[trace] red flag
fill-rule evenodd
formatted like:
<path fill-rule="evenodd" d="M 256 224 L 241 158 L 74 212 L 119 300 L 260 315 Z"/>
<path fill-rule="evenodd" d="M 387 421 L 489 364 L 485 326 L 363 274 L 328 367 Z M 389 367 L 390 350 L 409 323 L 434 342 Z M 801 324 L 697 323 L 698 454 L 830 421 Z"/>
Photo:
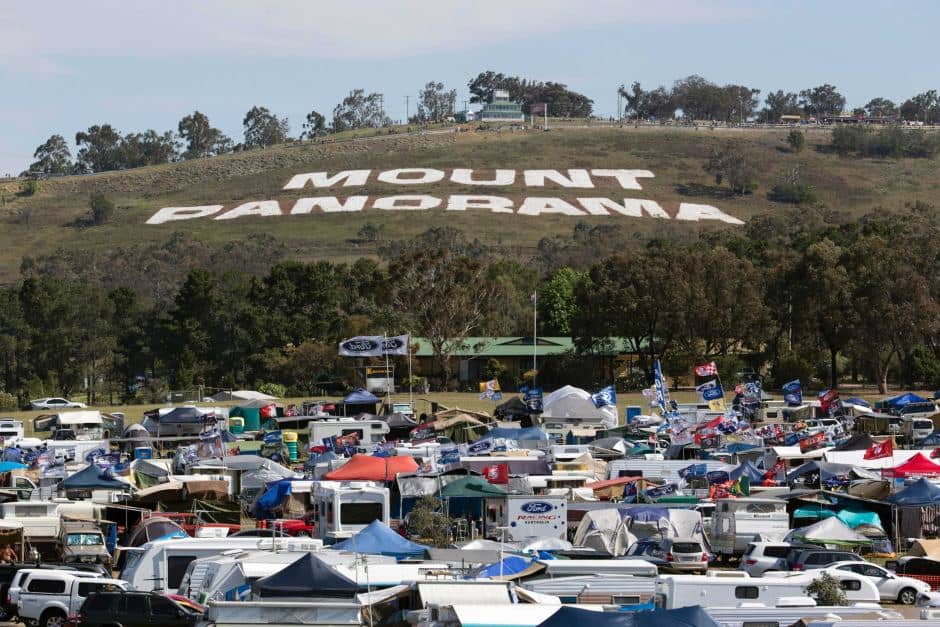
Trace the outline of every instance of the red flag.
<path fill-rule="evenodd" d="M 713 376 L 718 374 L 716 363 L 713 361 L 708 363 L 700 365 L 695 366 L 694 369 L 695 374 L 700 377 Z"/>
<path fill-rule="evenodd" d="M 496 464 L 487 466 L 482 469 L 483 477 L 489 482 L 493 484 L 509 484 L 509 477 L 508 464 L 503 464 Z"/>
<path fill-rule="evenodd" d="M 830 406 L 840 397 L 838 391 L 834 389 L 829 389 L 819 395 L 818 397 L 820 404 L 820 411 L 828 414 Z"/>
<path fill-rule="evenodd" d="M 874 444 L 865 451 L 864 459 L 869 460 L 879 459 L 893 456 L 893 440 L 890 438 L 882 442 Z"/>
<path fill-rule="evenodd" d="M 820 447 L 825 441 L 825 432 L 820 432 L 800 441 L 799 445 L 800 451 L 804 453 Z"/>

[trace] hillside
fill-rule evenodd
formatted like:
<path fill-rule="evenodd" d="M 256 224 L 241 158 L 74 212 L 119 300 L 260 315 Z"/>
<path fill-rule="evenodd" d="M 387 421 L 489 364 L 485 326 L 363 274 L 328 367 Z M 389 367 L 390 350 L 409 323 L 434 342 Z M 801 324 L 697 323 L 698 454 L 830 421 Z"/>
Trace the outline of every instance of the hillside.
<path fill-rule="evenodd" d="M 596 225 L 617 224 L 624 243 L 656 235 L 689 235 L 703 228 L 740 228 L 717 221 L 678 221 L 619 215 L 523 215 L 478 209 L 463 210 L 389 211 L 371 208 L 375 198 L 403 194 L 426 194 L 444 199 L 454 194 L 495 195 L 511 199 L 517 210 L 525 197 L 556 197 L 577 206 L 577 197 L 604 197 L 618 203 L 627 198 L 655 200 L 673 218 L 683 202 L 710 205 L 743 221 L 783 206 L 767 199 L 767 191 L 796 167 L 817 190 L 818 204 L 843 212 L 850 219 L 878 207 L 901 209 L 907 202 L 936 200 L 940 183 L 940 161 L 920 159 L 879 160 L 840 157 L 825 150 L 830 135 L 824 130 L 808 132 L 806 149 L 798 154 L 787 150 L 784 130 L 711 130 L 640 128 L 562 128 L 547 132 L 434 132 L 424 135 L 393 135 L 336 143 L 286 145 L 264 150 L 128 171 L 41 181 L 34 196 L 19 195 L 21 182 L 0 182 L 0 283 L 17 280 L 23 256 L 38 258 L 60 249 L 87 255 L 120 249 L 132 260 L 140 247 L 166 241 L 174 232 L 184 232 L 211 250 L 223 251 L 226 243 L 263 233 L 271 236 L 281 258 L 346 260 L 375 253 L 382 242 L 407 240 L 433 227 L 453 227 L 482 243 L 530 257 L 544 236 L 569 236 L 578 222 Z M 711 147 L 732 137 L 748 144 L 760 164 L 760 188 L 751 196 L 733 197 L 701 168 Z M 369 196 L 364 211 L 256 217 L 214 220 L 243 202 L 277 200 L 286 214 L 300 197 Z M 550 181 L 543 187 L 525 186 L 522 170 L 571 168 L 649 170 L 655 177 L 636 179 L 643 189 L 624 189 L 613 176 L 592 176 L 592 189 L 566 189 Z M 363 186 L 283 190 L 295 174 L 337 171 L 373 170 Z M 378 172 L 398 168 L 437 168 L 447 174 L 441 182 L 404 185 L 376 181 Z M 78 227 L 88 210 L 88 195 L 102 191 L 117 204 L 114 217 L 104 226 Z M 224 209 L 208 217 L 146 225 L 160 208 L 223 205 Z M 496 187 L 451 182 L 454 168 L 472 168 L 479 179 L 492 178 L 495 169 L 514 169 L 518 175 L 511 185 Z M 357 235 L 365 224 L 373 225 L 379 241 L 367 241 Z"/>

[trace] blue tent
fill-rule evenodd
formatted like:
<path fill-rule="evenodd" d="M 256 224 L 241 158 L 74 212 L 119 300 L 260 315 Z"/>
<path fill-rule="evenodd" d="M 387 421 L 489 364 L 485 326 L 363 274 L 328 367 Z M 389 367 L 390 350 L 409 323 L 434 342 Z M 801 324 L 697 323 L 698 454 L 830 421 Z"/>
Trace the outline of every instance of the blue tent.
<path fill-rule="evenodd" d="M 269 576 L 259 579 L 252 584 L 253 591 L 262 598 L 295 597 L 323 597 L 352 599 L 359 591 L 358 583 L 347 577 L 319 558 L 313 552 L 308 552 L 281 570 Z"/>
<path fill-rule="evenodd" d="M 940 430 L 933 432 L 929 435 L 922 439 L 916 442 L 916 446 L 921 448 L 932 447 L 940 447 Z"/>
<path fill-rule="evenodd" d="M 255 501 L 253 509 L 253 516 L 257 519 L 265 519 L 273 517 L 272 510 L 280 505 L 292 492 L 292 487 L 290 479 L 285 479 L 268 484 L 266 491 Z"/>
<path fill-rule="evenodd" d="M 363 388 L 357 388 L 343 399 L 343 403 L 347 405 L 364 405 L 369 404 L 373 405 L 379 403 L 380 399 Z"/>
<path fill-rule="evenodd" d="M 2 461 L 0 464 L 0 473 L 27 468 L 27 466 L 23 464 L 17 462 L 9 461 Z"/>
<path fill-rule="evenodd" d="M 888 407 L 893 409 L 897 409 L 911 403 L 916 403 L 927 402 L 928 399 L 923 398 L 916 394 L 910 392 L 876 402 L 876 407 Z"/>
<path fill-rule="evenodd" d="M 549 440 L 548 436 L 543 430 L 538 427 L 520 428 L 514 428 L 496 427 L 484 434 L 478 441 L 495 438 L 501 438 L 519 441 L 530 440 Z"/>
<path fill-rule="evenodd" d="M 741 465 L 734 469 L 729 474 L 730 480 L 734 481 L 738 480 L 741 476 L 746 476 L 751 483 L 755 483 L 763 481 L 765 476 L 765 472 L 759 469 L 749 460 L 745 460 Z"/>
<path fill-rule="evenodd" d="M 400 535 L 379 520 L 375 520 L 352 537 L 334 545 L 334 549 L 349 551 L 359 553 L 391 556 L 400 559 L 423 556 L 428 547 L 410 541 Z"/>
<path fill-rule="evenodd" d="M 669 610 L 658 609 L 651 611 L 629 612 L 598 612 L 570 606 L 564 606 L 542 623 L 537 627 L 583 627 L 587 625 L 594 627 L 720 627 L 718 623 L 699 605 Z"/>
<path fill-rule="evenodd" d="M 897 505 L 914 506 L 936 504 L 940 503 L 940 488 L 927 480 L 922 478 L 912 485 L 886 499 L 889 502 Z"/>
<path fill-rule="evenodd" d="M 851 397 L 842 402 L 844 403 L 869 408 L 871 407 L 871 404 L 867 401 L 861 398 L 857 397 Z"/>
<path fill-rule="evenodd" d="M 534 560 L 518 556 L 511 555 L 506 557 L 501 561 L 481 567 L 475 574 L 477 578 L 494 578 L 513 579 L 521 575 L 539 564 Z"/>
<path fill-rule="evenodd" d="M 106 475 L 103 470 L 94 464 L 90 465 L 67 478 L 57 485 L 57 490 L 93 490 L 97 489 L 118 490 L 129 490 L 131 486 L 127 483 Z"/>

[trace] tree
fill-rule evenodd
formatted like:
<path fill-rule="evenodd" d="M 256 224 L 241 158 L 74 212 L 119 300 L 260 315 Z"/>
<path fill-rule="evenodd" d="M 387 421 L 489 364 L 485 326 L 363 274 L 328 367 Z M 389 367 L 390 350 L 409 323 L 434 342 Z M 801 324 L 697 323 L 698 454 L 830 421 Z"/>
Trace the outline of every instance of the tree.
<path fill-rule="evenodd" d="M 548 335 L 571 336 L 572 321 L 577 312 L 577 304 L 575 300 L 575 289 L 578 283 L 585 279 L 585 275 L 566 266 L 556 269 L 538 294 L 538 304 L 542 333 Z"/>
<path fill-rule="evenodd" d="M 903 119 L 910 121 L 920 121 L 926 124 L 940 121 L 940 99 L 937 90 L 930 90 L 925 92 L 918 94 L 904 102 L 901 106 L 900 110 L 900 114 Z"/>
<path fill-rule="evenodd" d="M 840 582 L 831 575 L 827 573 L 823 573 L 812 581 L 806 588 L 806 592 L 816 600 L 817 605 L 824 606 L 843 606 L 848 604 L 846 597 L 840 586 Z"/>
<path fill-rule="evenodd" d="M 741 85 L 727 85 L 722 88 L 722 95 L 725 102 L 724 106 L 725 112 L 723 119 L 727 122 L 745 122 L 752 117 L 756 111 L 759 102 L 758 98 L 760 90 Z"/>
<path fill-rule="evenodd" d="M 171 130 L 161 134 L 151 129 L 143 133 L 129 133 L 122 139 L 120 151 L 120 168 L 133 168 L 151 165 L 157 165 L 178 160 L 178 144 Z"/>
<path fill-rule="evenodd" d="M 779 123 L 783 115 L 795 115 L 803 113 L 798 103 L 798 95 L 794 93 L 781 90 L 775 92 L 769 92 L 765 100 L 765 106 L 760 113 L 759 117 L 760 121 L 767 123 Z"/>
<path fill-rule="evenodd" d="M 94 226 L 99 226 L 109 221 L 113 214 L 114 210 L 114 205 L 112 201 L 106 197 L 103 193 L 97 192 L 91 194 L 89 201 L 89 205 L 91 212 L 91 221 Z"/>
<path fill-rule="evenodd" d="M 418 499 L 408 516 L 407 531 L 410 536 L 437 547 L 445 547 L 450 545 L 450 528 L 451 522 L 443 512 L 442 504 L 435 496 L 427 495 Z"/>
<path fill-rule="evenodd" d="M 29 166 L 29 172 L 50 175 L 63 175 L 71 173 L 72 169 L 71 154 L 66 142 L 61 135 L 54 134 L 46 142 L 38 147 L 34 153 L 35 162 Z"/>
<path fill-rule="evenodd" d="M 391 264 L 389 270 L 389 285 L 393 287 L 390 301 L 395 308 L 406 313 L 415 332 L 428 339 L 445 388 L 452 379 L 452 356 L 466 344 L 468 337 L 485 331 L 487 321 L 497 306 L 498 288 L 486 279 L 486 268 L 479 260 L 458 256 L 450 249 L 427 249 L 411 253 L 405 253 Z"/>
<path fill-rule="evenodd" d="M 888 99 L 877 97 L 869 101 L 864 107 L 865 113 L 870 117 L 892 117 L 898 115 L 898 109 L 894 102 Z"/>
<path fill-rule="evenodd" d="M 805 136 L 803 132 L 797 129 L 792 129 L 787 136 L 787 143 L 793 151 L 797 153 L 801 152 L 805 144 Z"/>
<path fill-rule="evenodd" d="M 179 136 L 186 142 L 186 150 L 182 155 L 184 159 L 204 158 L 231 151 L 232 140 L 223 134 L 219 129 L 212 127 L 208 117 L 197 110 L 181 119 L 178 125 Z"/>
<path fill-rule="evenodd" d="M 264 107 L 254 106 L 246 114 L 243 120 L 244 134 L 244 143 L 246 148 L 263 148 L 285 142 L 288 138 L 289 124 L 286 117 L 280 119 Z"/>
<path fill-rule="evenodd" d="M 837 90 L 835 86 L 828 84 L 800 91 L 800 104 L 803 108 L 805 113 L 812 116 L 839 115 L 843 110 L 845 106 L 846 100 Z"/>
<path fill-rule="evenodd" d="M 441 122 L 453 113 L 457 95 L 456 90 L 445 91 L 444 83 L 431 81 L 425 85 L 424 89 L 419 93 L 418 106 L 418 119 L 424 122 Z"/>
<path fill-rule="evenodd" d="M 529 112 L 531 106 L 537 103 L 545 103 L 548 107 L 548 114 L 557 117 L 589 117 L 592 112 L 593 101 L 583 95 L 573 91 L 562 83 L 532 81 L 491 71 L 482 72 L 468 83 L 468 88 L 471 93 L 471 102 L 490 102 L 496 90 L 504 90 L 508 92 L 510 101 L 522 103 L 524 111 Z"/>
<path fill-rule="evenodd" d="M 76 133 L 75 141 L 79 149 L 77 156 L 77 162 L 92 172 L 100 172 L 118 169 L 122 168 L 122 137 L 110 124 L 90 126 L 86 131 Z"/>
<path fill-rule="evenodd" d="M 636 81 L 632 83 L 629 92 L 622 84 L 618 90 L 618 94 L 625 99 L 624 111 L 622 112 L 628 117 L 632 117 L 638 120 L 645 119 L 649 116 L 648 105 L 648 95 L 642 88 L 640 83 Z"/>
<path fill-rule="evenodd" d="M 321 114 L 314 110 L 307 114 L 305 123 L 302 125 L 305 130 L 302 136 L 310 139 L 314 139 L 327 134 L 328 130 L 326 124 L 326 118 Z"/>
<path fill-rule="evenodd" d="M 742 195 L 750 193 L 757 189 L 758 185 L 757 178 L 759 170 L 759 166 L 754 155 L 740 142 L 729 142 L 723 146 L 712 148 L 708 161 L 703 166 L 706 172 L 713 176 L 718 186 L 726 180 L 733 193 Z"/>
<path fill-rule="evenodd" d="M 352 91 L 343 101 L 334 108 L 333 117 L 333 133 L 362 128 L 376 128 L 388 125 L 391 121 L 384 111 L 382 94 L 372 93 L 366 95 L 363 89 L 357 89 Z"/>

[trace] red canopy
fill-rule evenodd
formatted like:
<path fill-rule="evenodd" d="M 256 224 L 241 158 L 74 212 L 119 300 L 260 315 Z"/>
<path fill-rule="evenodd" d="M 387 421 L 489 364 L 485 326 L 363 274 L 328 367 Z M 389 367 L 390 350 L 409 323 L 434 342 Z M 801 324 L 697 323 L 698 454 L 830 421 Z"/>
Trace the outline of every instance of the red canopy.
<path fill-rule="evenodd" d="M 940 477 L 940 465 L 933 462 L 922 453 L 917 453 L 906 462 L 893 468 L 882 469 L 882 476 L 889 478 L 926 477 Z"/>
<path fill-rule="evenodd" d="M 357 480 L 366 481 L 393 481 L 399 473 L 413 473 L 418 469 L 418 465 L 412 456 L 395 456 L 384 458 L 358 454 L 352 457 L 345 465 L 324 475 L 324 479 L 328 480 L 343 481 Z"/>

